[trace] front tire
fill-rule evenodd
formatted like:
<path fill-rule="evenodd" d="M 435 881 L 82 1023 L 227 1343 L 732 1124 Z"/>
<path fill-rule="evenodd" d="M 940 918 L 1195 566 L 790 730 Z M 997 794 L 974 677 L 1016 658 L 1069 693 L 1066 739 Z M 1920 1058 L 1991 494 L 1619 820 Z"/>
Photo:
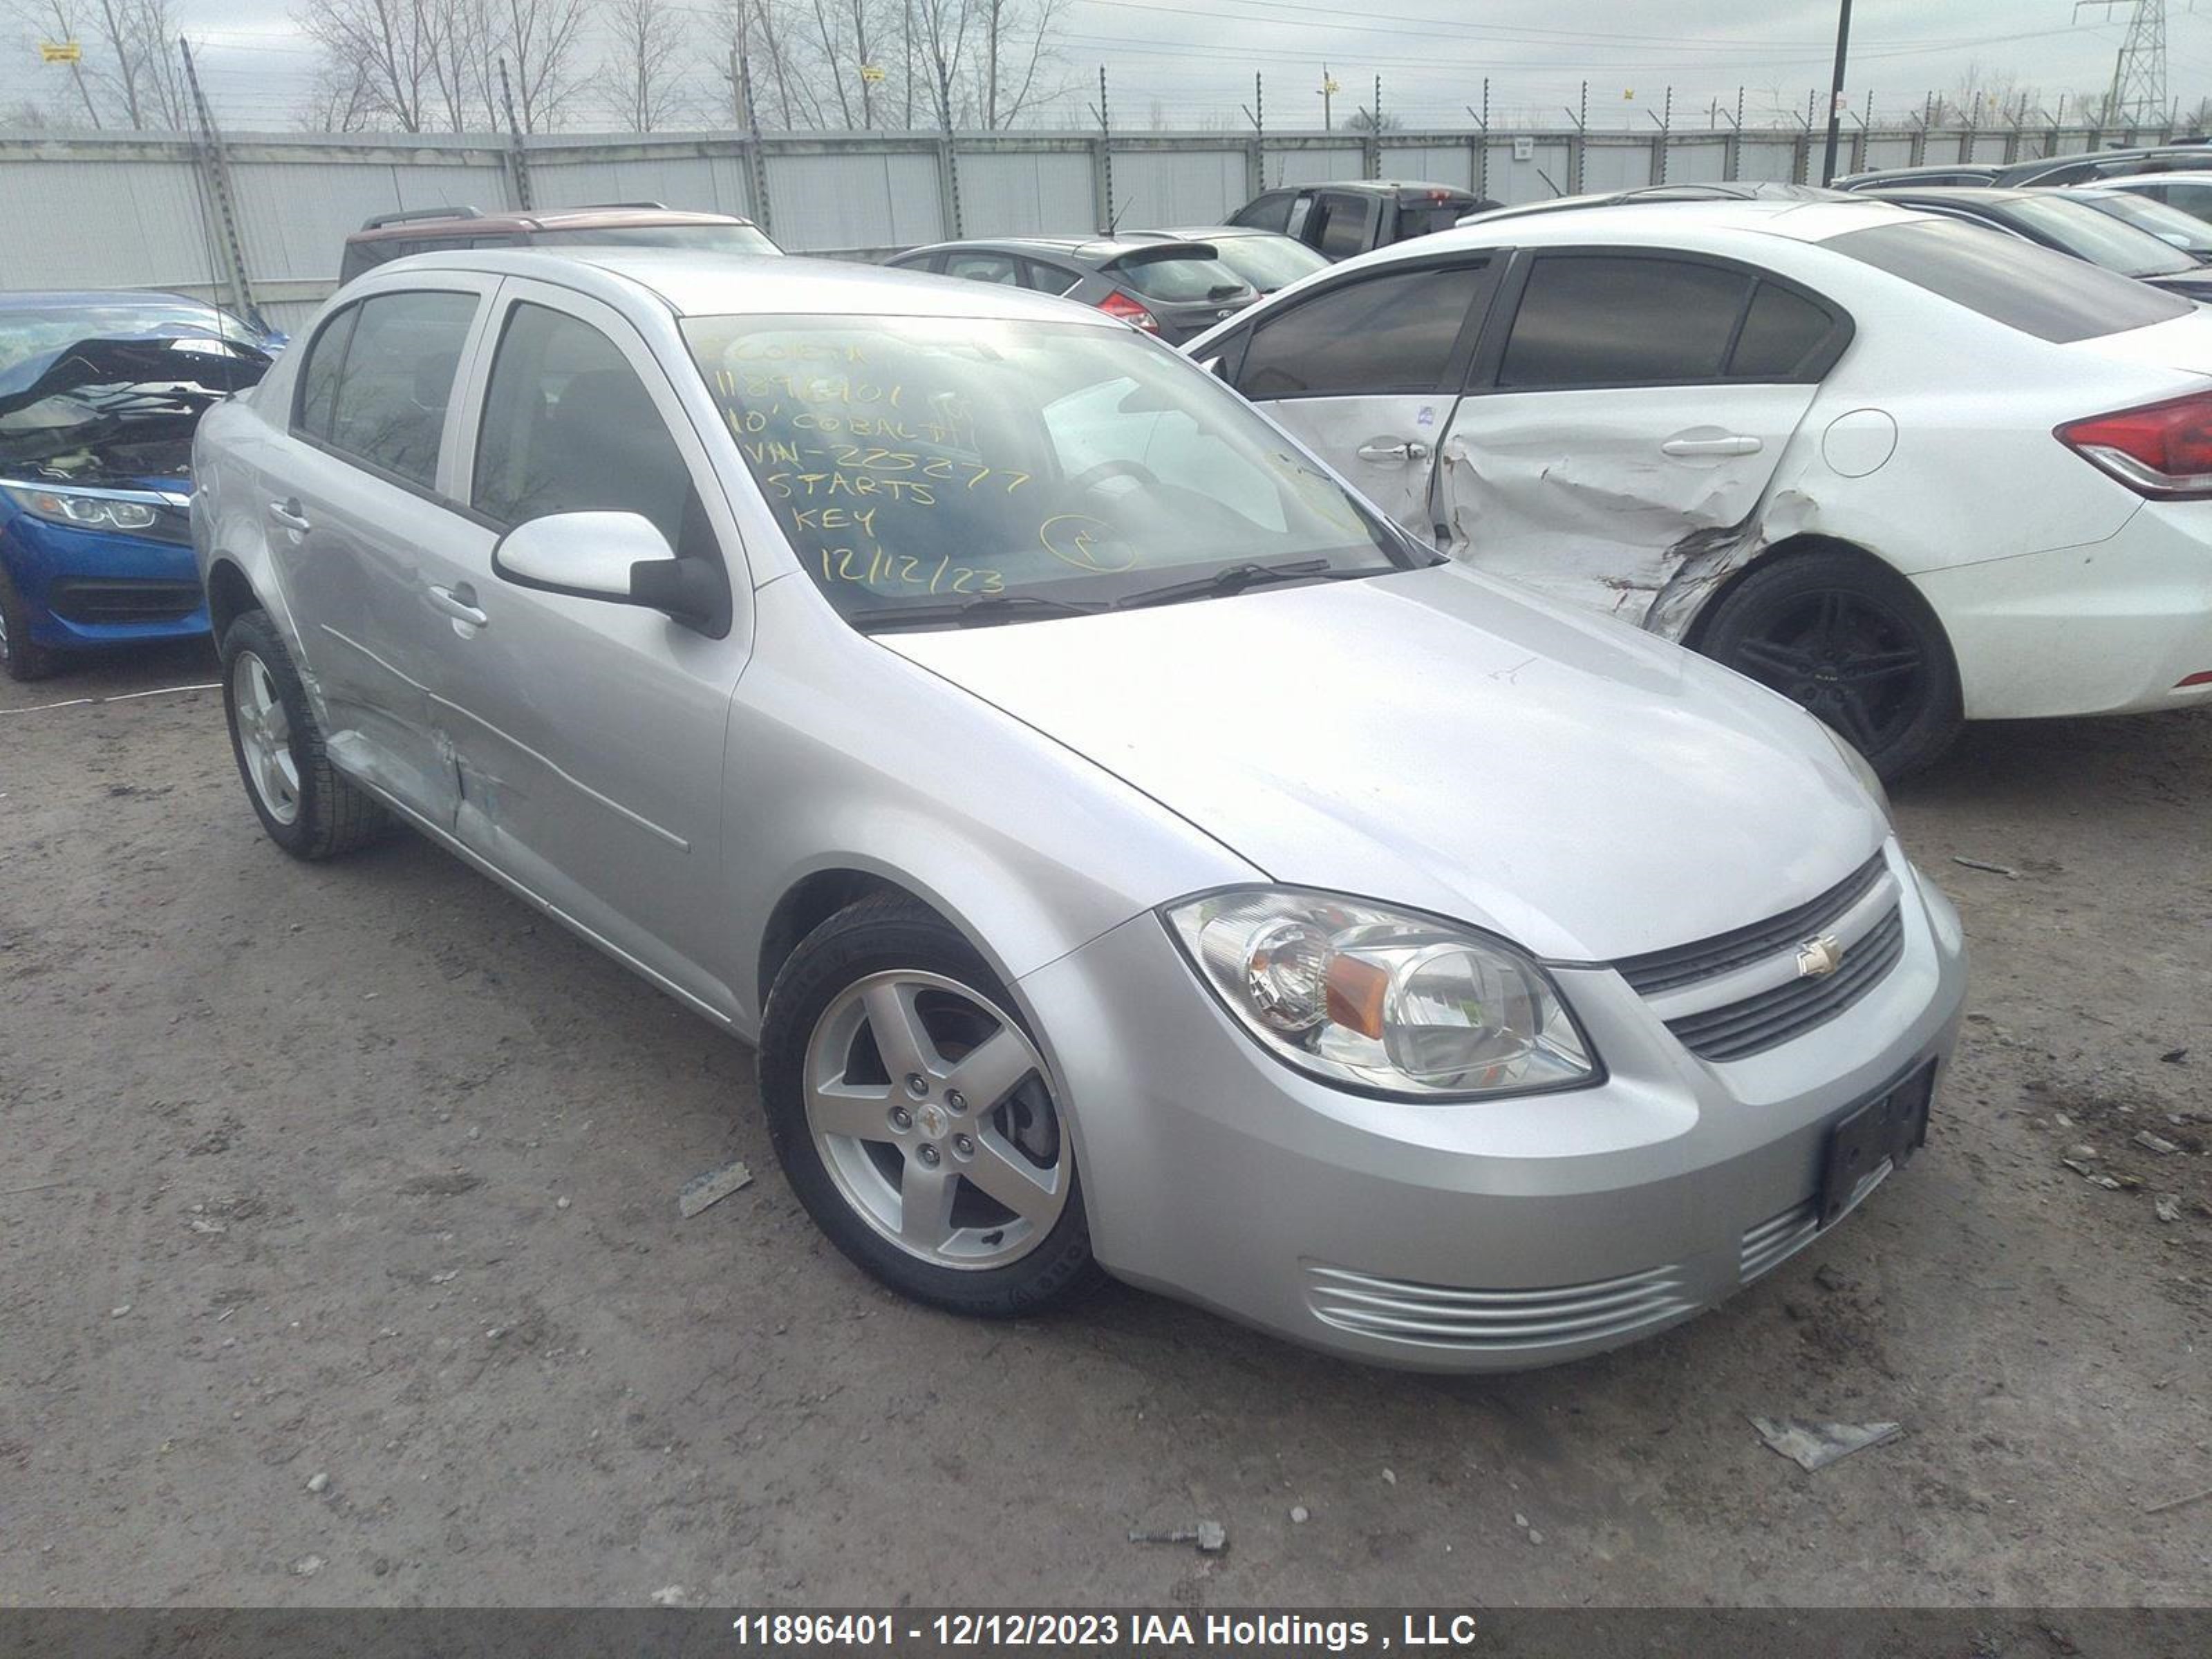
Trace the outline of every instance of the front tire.
<path fill-rule="evenodd" d="M 1002 1318 L 1032 1315 L 1078 1298 L 1104 1277 L 1094 1262 L 1073 1146 L 1046 1065 L 1003 988 L 967 939 L 933 913 L 903 896 L 860 900 L 820 925 L 797 948 L 776 977 L 765 1012 L 759 1054 L 760 1092 L 773 1144 L 794 1193 L 830 1240 L 856 1264 L 904 1296 L 963 1315 Z"/>
<path fill-rule="evenodd" d="M 235 758 L 249 798 L 269 837 L 293 857 L 311 861 L 327 859 L 366 845 L 385 833 L 390 820 L 380 805 L 330 763 L 305 690 L 280 635 L 265 611 L 256 608 L 241 613 L 226 630 L 221 646 L 225 710 Z"/>
<path fill-rule="evenodd" d="M 31 640 L 28 612 L 3 564 L 0 562 L 0 670 L 17 682 L 32 682 L 52 677 L 60 667 L 59 653 Z"/>
<path fill-rule="evenodd" d="M 1838 547 L 1786 554 L 1753 568 L 1727 590 L 1697 634 L 1698 650 L 1797 702 L 1851 743 L 1887 783 L 1931 764 L 1951 746 L 1963 722 L 1956 664 L 1940 621 L 1907 580 L 1863 555 Z"/>

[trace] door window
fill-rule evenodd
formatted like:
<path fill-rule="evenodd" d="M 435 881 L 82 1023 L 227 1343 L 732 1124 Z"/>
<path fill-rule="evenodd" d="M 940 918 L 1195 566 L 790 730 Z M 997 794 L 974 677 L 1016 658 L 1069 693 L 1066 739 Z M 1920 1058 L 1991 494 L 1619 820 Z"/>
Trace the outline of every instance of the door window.
<path fill-rule="evenodd" d="M 1310 193 L 1303 193 L 1295 198 L 1285 221 L 1285 234 L 1311 244 L 1313 238 L 1308 234 L 1315 199 Z"/>
<path fill-rule="evenodd" d="M 679 550 L 704 530 L 687 465 L 642 380 L 615 343 L 591 325 L 546 307 L 520 301 L 510 311 L 493 362 L 475 463 L 471 505 L 489 518 L 507 527 L 550 514 L 592 510 L 634 512 L 647 517 Z"/>
<path fill-rule="evenodd" d="M 1374 199 L 1340 194 L 1325 194 L 1321 199 L 1322 221 L 1317 237 L 1310 239 L 1320 252 L 1333 259 L 1346 258 L 1365 250 L 1373 243 L 1372 227 L 1380 204 Z"/>
<path fill-rule="evenodd" d="M 355 307 L 342 343 L 336 325 L 325 328 L 304 373 L 301 430 L 351 457 L 425 489 L 434 483 L 440 445 L 460 356 L 479 301 L 474 295 L 452 292 L 403 292 L 374 295 Z M 334 349 L 339 353 L 334 385 L 322 380 L 325 356 Z"/>
<path fill-rule="evenodd" d="M 959 252 L 946 255 L 945 274 L 957 278 L 1016 287 L 1022 286 L 1016 259 L 1011 256 L 995 252 Z"/>
<path fill-rule="evenodd" d="M 1492 269 L 1485 263 L 1389 271 L 1336 286 L 1255 326 L 1237 378 L 1239 390 L 1254 398 L 1429 392 L 1443 382 L 1450 356 L 1477 300 L 1486 296 Z"/>
<path fill-rule="evenodd" d="M 1292 199 L 1291 192 L 1277 191 L 1262 195 L 1238 213 L 1231 222 L 1235 224 L 1284 233 L 1288 222 Z"/>
<path fill-rule="evenodd" d="M 1553 389 L 1718 380 L 1752 289 L 1753 278 L 1739 270 L 1674 259 L 1574 255 L 1539 258 L 1534 263 L 1502 361 L 1498 383 L 1503 387 Z"/>
<path fill-rule="evenodd" d="M 326 322 L 309 346 L 299 381 L 294 428 L 301 434 L 328 442 L 340 373 L 360 308 L 357 305 L 346 307 Z"/>

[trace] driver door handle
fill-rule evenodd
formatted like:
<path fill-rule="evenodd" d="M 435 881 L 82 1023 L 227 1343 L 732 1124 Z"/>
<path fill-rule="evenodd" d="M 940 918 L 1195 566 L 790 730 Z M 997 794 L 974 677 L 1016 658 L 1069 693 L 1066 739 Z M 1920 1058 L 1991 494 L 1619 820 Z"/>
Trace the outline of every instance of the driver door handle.
<path fill-rule="evenodd" d="M 472 587 L 466 582 L 450 589 L 433 584 L 428 586 L 427 591 L 433 606 L 454 619 L 481 628 L 488 626 L 489 618 L 475 603 L 476 597 Z"/>
<path fill-rule="evenodd" d="M 275 523 L 287 529 L 299 532 L 307 532 L 311 527 L 310 522 L 304 514 L 296 497 L 269 501 L 267 508 L 268 516 Z"/>
<path fill-rule="evenodd" d="M 1662 453 L 1675 457 L 1725 457 L 1751 455 L 1759 453 L 1763 447 L 1762 441 L 1754 434 L 1731 434 L 1714 437 L 1674 437 L 1663 441 L 1660 446 Z"/>
<path fill-rule="evenodd" d="M 1426 459 L 1430 453 L 1428 446 L 1418 440 L 1392 441 L 1377 440 L 1360 446 L 1355 453 L 1359 459 L 1376 464 L 1418 461 Z"/>

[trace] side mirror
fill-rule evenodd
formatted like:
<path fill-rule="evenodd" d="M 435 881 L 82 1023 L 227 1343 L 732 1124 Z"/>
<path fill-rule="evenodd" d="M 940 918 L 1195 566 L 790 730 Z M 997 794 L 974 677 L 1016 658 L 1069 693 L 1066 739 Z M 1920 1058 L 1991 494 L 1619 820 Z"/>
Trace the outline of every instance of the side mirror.
<path fill-rule="evenodd" d="M 517 586 L 578 598 L 652 608 L 713 637 L 724 637 L 732 624 L 732 602 L 727 575 L 718 560 L 678 556 L 659 529 L 642 515 L 629 512 L 580 511 L 545 515 L 519 525 L 501 538 L 491 555 L 494 573 Z"/>

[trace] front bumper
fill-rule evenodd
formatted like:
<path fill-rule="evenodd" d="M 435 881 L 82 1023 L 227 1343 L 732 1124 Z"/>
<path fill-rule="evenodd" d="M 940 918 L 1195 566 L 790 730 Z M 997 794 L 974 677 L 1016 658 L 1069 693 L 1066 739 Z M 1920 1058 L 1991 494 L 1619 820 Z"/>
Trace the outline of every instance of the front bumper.
<path fill-rule="evenodd" d="M 1583 1091 L 1484 1104 L 1420 1105 L 1352 1096 L 1293 1071 L 1259 1048 L 1196 982 L 1154 915 L 1136 918 L 1020 982 L 1071 1109 L 1095 1253 L 1119 1277 L 1203 1304 L 1299 1342 L 1395 1366 L 1453 1371 L 1518 1369 L 1583 1357 L 1692 1316 L 1772 1267 L 1816 1234 L 1813 1209 L 1828 1130 L 1849 1110 L 1926 1063 L 1947 1069 L 1963 1003 L 1966 962 L 1955 912 L 1891 847 L 1887 856 L 1904 890 L 1905 951 L 1879 985 L 1832 1018 L 1771 1051 L 1721 1065 L 1692 1057 L 1611 968 L 1559 969 L 1558 977 L 1609 1068 L 1606 1082 Z"/>
<path fill-rule="evenodd" d="M 32 641 L 58 649 L 76 649 L 203 635 L 210 630 L 209 613 L 191 544 L 70 528 L 18 513 L 0 531 L 0 558 L 29 614 Z"/>
<path fill-rule="evenodd" d="M 2212 681 L 2185 686 L 2190 677 L 2212 671 L 2212 501 L 2148 502 L 2104 542 L 1918 574 L 1912 580 L 1943 623 L 1958 664 L 1966 718 L 1997 719 L 2108 714 L 2186 707 L 2212 700 Z"/>

